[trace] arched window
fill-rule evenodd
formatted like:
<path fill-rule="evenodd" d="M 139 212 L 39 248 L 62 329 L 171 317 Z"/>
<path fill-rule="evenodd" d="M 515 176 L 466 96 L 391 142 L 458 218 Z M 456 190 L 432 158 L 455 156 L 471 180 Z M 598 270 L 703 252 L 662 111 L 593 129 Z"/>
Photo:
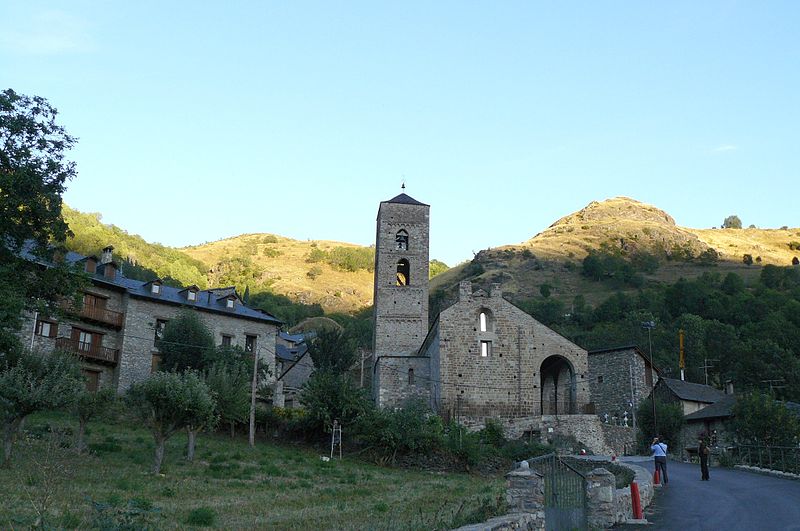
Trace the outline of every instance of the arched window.
<path fill-rule="evenodd" d="M 414 370 L 413 368 L 409 368 L 408 371 L 408 384 L 412 385 L 415 383 L 414 380 Z"/>
<path fill-rule="evenodd" d="M 483 308 L 479 310 L 478 321 L 478 331 L 483 332 L 493 332 L 493 318 L 492 313 L 489 309 Z"/>
<path fill-rule="evenodd" d="M 404 259 L 400 259 L 397 264 L 396 277 L 396 286 L 406 286 L 410 285 L 410 266 L 408 260 Z"/>
<path fill-rule="evenodd" d="M 396 250 L 408 250 L 408 234 L 406 230 L 402 229 L 396 233 Z"/>

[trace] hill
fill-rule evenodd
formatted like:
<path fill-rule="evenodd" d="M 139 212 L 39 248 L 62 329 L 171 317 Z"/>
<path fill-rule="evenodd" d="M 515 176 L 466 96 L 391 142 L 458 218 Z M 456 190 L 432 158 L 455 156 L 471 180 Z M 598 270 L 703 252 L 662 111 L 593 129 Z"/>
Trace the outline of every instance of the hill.
<path fill-rule="evenodd" d="M 210 285 L 236 285 L 243 291 L 247 286 L 253 292 L 268 290 L 285 296 L 296 302 L 304 304 L 318 304 L 328 312 L 350 312 L 371 304 L 372 294 L 374 249 L 347 243 L 330 241 L 300 241 L 270 234 L 247 234 L 210 243 L 179 249 L 187 256 L 210 265 L 208 279 Z"/>
<path fill-rule="evenodd" d="M 540 296 L 542 286 L 569 308 L 579 294 L 588 304 L 598 304 L 615 292 L 635 292 L 642 286 L 618 282 L 597 282 L 581 274 L 583 260 L 591 253 L 604 253 L 616 256 L 635 264 L 641 262 L 651 264 L 639 271 L 643 284 L 672 283 L 681 278 L 695 278 L 711 270 L 722 273 L 735 272 L 750 283 L 757 278 L 762 264 L 790 265 L 794 256 L 800 254 L 800 229 L 693 229 L 678 226 L 669 214 L 657 208 L 626 197 L 619 197 L 593 203 L 560 219 L 525 242 L 480 251 L 471 262 L 460 265 L 435 278 L 431 283 L 432 304 L 446 304 L 454 298 L 458 281 L 468 278 L 487 287 L 492 283 L 500 283 L 509 298 L 518 302 Z M 751 255 L 754 262 L 751 266 L 742 262 L 745 254 Z"/>

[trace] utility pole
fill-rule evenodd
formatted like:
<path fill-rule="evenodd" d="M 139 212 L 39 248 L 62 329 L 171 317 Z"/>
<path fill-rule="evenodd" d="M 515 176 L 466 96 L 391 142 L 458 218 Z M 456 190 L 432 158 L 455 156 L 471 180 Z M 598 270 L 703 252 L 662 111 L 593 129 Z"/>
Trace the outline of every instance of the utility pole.
<path fill-rule="evenodd" d="M 364 364 L 366 360 L 372 358 L 373 353 L 368 353 L 362 349 L 360 355 L 360 388 L 364 389 Z"/>
<path fill-rule="evenodd" d="M 650 365 L 651 385 L 651 397 L 654 431 L 657 432 L 653 435 L 658 434 L 657 419 L 654 390 L 655 383 L 654 376 L 654 370 L 652 349 L 651 330 L 656 326 L 655 322 L 651 320 L 651 321 L 642 322 L 641 324 L 643 328 L 647 329 L 648 335 Z"/>
<path fill-rule="evenodd" d="M 629 362 L 629 381 L 630 385 L 631 395 L 630 408 L 631 406 L 633 425 L 634 433 L 636 433 L 636 422 L 637 424 L 636 415 L 636 400 L 634 382 L 632 366 L 632 362 Z"/>
<path fill-rule="evenodd" d="M 685 365 L 684 342 L 684 333 L 683 329 L 679 329 L 679 362 L 681 381 L 685 381 Z"/>

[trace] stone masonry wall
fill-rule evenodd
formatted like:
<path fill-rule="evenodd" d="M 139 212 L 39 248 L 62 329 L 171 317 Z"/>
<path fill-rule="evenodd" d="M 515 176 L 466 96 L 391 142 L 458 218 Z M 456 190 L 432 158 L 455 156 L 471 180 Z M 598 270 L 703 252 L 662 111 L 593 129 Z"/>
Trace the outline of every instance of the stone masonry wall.
<path fill-rule="evenodd" d="M 646 378 L 646 362 L 636 352 L 634 348 L 593 353 L 589 354 L 589 369 L 588 380 L 596 413 L 602 417 L 607 414 L 609 418 L 615 416 L 621 419 L 626 410 L 630 419 L 633 411 L 638 407 L 639 403 L 649 395 L 650 391 Z"/>
<path fill-rule="evenodd" d="M 441 413 L 459 418 L 482 421 L 488 417 L 527 417 L 541 414 L 540 372 L 543 360 L 556 354 L 567 360 L 574 370 L 576 381 L 575 391 L 577 406 L 589 402 L 589 390 L 585 379 L 588 369 L 587 352 L 535 320 L 530 316 L 504 299 L 496 288 L 490 296 L 481 291 L 472 294 L 468 284 L 461 288 L 461 299 L 439 315 L 439 370 L 441 385 L 437 407 Z M 488 332 L 479 332 L 479 316 L 482 311 L 489 315 Z M 481 356 L 481 340 L 491 342 L 490 356 Z"/>
<path fill-rule="evenodd" d="M 542 437 L 546 441 L 554 435 L 571 436 L 575 438 L 594 454 L 603 455 L 610 455 L 615 451 L 606 441 L 602 423 L 595 415 L 567 415 L 563 416 L 542 416 Z"/>
<path fill-rule="evenodd" d="M 376 250 L 374 286 L 374 351 L 376 356 L 393 355 L 418 350 L 428 330 L 429 221 L 429 206 L 423 205 L 381 202 L 376 225 Z M 408 286 L 397 286 L 397 264 L 402 258 L 409 262 Z M 408 233 L 408 249 L 397 249 L 396 235 L 402 229 Z"/>
<path fill-rule="evenodd" d="M 377 394 L 375 398 L 377 407 L 400 407 L 409 399 L 416 398 L 428 403 L 430 399 L 429 372 L 430 363 L 428 357 L 408 356 L 389 357 L 383 356 L 376 362 L 374 378 Z M 409 369 L 413 369 L 413 384 L 409 380 Z"/>
<path fill-rule="evenodd" d="M 127 296 L 127 301 L 124 328 L 124 341 L 118 370 L 117 387 L 119 392 L 126 390 L 132 383 L 144 380 L 151 374 L 153 355 L 159 353 L 155 347 L 155 324 L 157 319 L 169 320 L 177 316 L 182 307 L 164 304 Z M 256 345 L 261 365 L 270 367 L 274 379 L 275 346 L 277 327 L 273 324 L 222 314 L 201 311 L 197 310 L 197 314 L 201 320 L 213 333 L 217 345 L 221 344 L 223 334 L 232 336 L 231 345 L 245 347 L 245 335 L 257 336 Z"/>

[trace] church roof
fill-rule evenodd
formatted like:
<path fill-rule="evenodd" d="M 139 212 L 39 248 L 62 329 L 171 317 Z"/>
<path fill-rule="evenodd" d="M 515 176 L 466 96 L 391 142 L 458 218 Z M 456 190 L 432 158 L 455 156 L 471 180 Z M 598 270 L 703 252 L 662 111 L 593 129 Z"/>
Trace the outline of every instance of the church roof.
<path fill-rule="evenodd" d="M 386 203 L 394 203 L 414 205 L 425 206 L 430 206 L 420 202 L 416 200 L 404 193 L 402 193 L 387 201 L 383 201 Z"/>

